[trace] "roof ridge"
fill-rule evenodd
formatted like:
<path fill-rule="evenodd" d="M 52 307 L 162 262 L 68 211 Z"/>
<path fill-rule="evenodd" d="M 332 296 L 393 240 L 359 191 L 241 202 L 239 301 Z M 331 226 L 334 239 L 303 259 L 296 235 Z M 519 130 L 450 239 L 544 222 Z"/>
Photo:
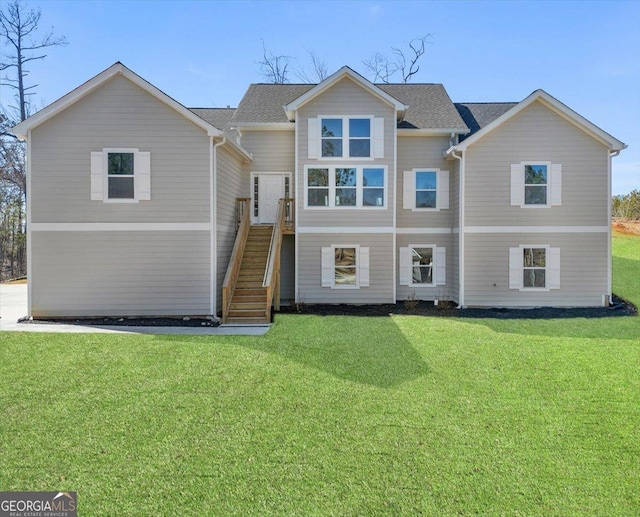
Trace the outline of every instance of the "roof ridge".
<path fill-rule="evenodd" d="M 518 101 L 497 101 L 493 102 L 489 101 L 484 101 L 486 102 L 454 102 L 454 105 L 461 104 L 513 104 L 517 104 L 520 102 Z"/>

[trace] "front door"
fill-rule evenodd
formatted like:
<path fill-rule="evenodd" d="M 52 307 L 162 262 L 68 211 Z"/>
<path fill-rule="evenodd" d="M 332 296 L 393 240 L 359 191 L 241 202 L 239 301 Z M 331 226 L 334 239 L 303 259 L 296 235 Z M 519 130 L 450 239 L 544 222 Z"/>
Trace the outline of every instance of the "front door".
<path fill-rule="evenodd" d="M 260 174 L 258 177 L 258 224 L 274 224 L 276 218 L 279 199 L 284 197 L 285 193 L 284 176 L 280 174 Z"/>

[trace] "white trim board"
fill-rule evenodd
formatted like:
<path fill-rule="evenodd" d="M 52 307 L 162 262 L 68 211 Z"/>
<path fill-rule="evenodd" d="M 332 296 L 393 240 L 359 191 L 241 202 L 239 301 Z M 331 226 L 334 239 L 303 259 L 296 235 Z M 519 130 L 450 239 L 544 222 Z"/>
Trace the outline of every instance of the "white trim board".
<path fill-rule="evenodd" d="M 302 234 L 394 234 L 394 227 L 298 227 L 297 233 Z"/>
<path fill-rule="evenodd" d="M 40 232 L 63 232 L 86 231 L 104 232 L 109 231 L 204 231 L 211 232 L 211 223 L 205 223 L 31 223 L 31 231 Z"/>
<path fill-rule="evenodd" d="M 451 234 L 453 229 L 444 227 L 438 228 L 421 227 L 419 228 L 397 228 L 395 232 L 399 235 L 418 235 L 441 234 Z"/>
<path fill-rule="evenodd" d="M 465 226 L 464 233 L 549 233 L 606 233 L 609 231 L 608 226 Z"/>

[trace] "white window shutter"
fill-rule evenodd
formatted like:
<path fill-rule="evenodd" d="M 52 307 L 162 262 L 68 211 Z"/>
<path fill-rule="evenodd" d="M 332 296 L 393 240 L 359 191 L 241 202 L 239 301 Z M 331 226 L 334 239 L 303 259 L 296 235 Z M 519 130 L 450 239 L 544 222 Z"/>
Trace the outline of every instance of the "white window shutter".
<path fill-rule="evenodd" d="M 400 285 L 411 285 L 412 275 L 412 252 L 411 248 L 407 247 L 400 247 L 399 250 L 399 279 Z"/>
<path fill-rule="evenodd" d="M 446 285 L 446 247 L 436 247 L 435 252 L 436 252 L 435 271 L 435 275 L 436 285 Z"/>
<path fill-rule="evenodd" d="M 550 190 L 550 204 L 553 206 L 560 206 L 562 199 L 562 164 L 552 164 L 551 167 Z"/>
<path fill-rule="evenodd" d="M 403 209 L 415 209 L 415 175 L 414 171 L 404 171 L 403 176 Z"/>
<path fill-rule="evenodd" d="M 335 266 L 335 253 L 332 247 L 322 247 L 321 252 L 321 287 L 332 287 L 334 278 Z"/>
<path fill-rule="evenodd" d="M 384 118 L 380 117 L 374 117 L 373 137 L 374 135 L 373 144 L 374 153 L 373 156 L 375 158 L 384 158 Z"/>
<path fill-rule="evenodd" d="M 359 250 L 359 287 L 369 287 L 370 283 L 370 276 L 369 259 L 370 255 L 368 247 L 360 247 Z"/>
<path fill-rule="evenodd" d="M 511 164 L 511 206 L 522 206 L 524 203 L 524 166 L 521 164 Z"/>
<path fill-rule="evenodd" d="M 560 248 L 555 248 L 551 247 L 553 248 L 549 248 L 548 267 L 547 271 L 548 273 L 548 287 L 551 289 L 560 289 Z"/>
<path fill-rule="evenodd" d="M 135 196 L 137 200 L 151 200 L 150 191 L 151 184 L 150 177 L 151 172 L 150 161 L 150 152 L 139 152 L 135 154 L 134 174 Z"/>
<path fill-rule="evenodd" d="M 104 191 L 105 175 L 106 173 L 103 168 L 103 162 L 104 152 L 91 152 L 90 190 L 91 200 L 104 200 Z"/>
<path fill-rule="evenodd" d="M 449 209 L 449 199 L 450 195 L 449 182 L 449 171 L 438 171 L 437 184 L 438 208 L 441 209 Z"/>
<path fill-rule="evenodd" d="M 314 117 L 308 119 L 308 159 L 317 159 L 318 157 L 319 140 L 318 129 L 318 119 Z"/>
<path fill-rule="evenodd" d="M 513 247 L 509 249 L 509 289 L 520 289 L 522 286 L 522 277 L 523 255 L 523 250 L 519 247 Z"/>

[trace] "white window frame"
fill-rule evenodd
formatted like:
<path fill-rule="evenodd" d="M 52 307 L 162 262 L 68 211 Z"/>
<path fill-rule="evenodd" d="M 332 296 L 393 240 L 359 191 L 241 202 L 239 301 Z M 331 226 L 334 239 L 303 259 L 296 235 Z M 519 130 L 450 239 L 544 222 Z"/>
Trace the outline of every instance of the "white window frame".
<path fill-rule="evenodd" d="M 543 209 L 562 205 L 562 164 L 553 163 L 547 160 L 530 160 L 511 164 L 511 206 L 515 206 L 527 209 Z M 533 184 L 525 184 L 526 172 L 524 167 L 533 165 L 543 165 L 547 167 L 547 181 L 545 185 L 546 189 L 546 204 L 525 204 L 527 186 L 537 186 Z"/>
<path fill-rule="evenodd" d="M 433 288 L 447 285 L 446 258 L 446 246 L 440 246 L 433 244 L 410 244 L 399 248 L 399 255 L 398 265 L 400 269 L 398 277 L 400 285 L 404 285 L 415 288 Z M 403 272 L 404 262 L 403 253 L 408 253 L 409 258 L 415 248 L 431 248 L 432 252 L 432 283 L 413 283 L 413 263 L 405 265 L 411 270 L 407 272 Z M 408 274 L 409 281 L 404 280 Z"/>
<path fill-rule="evenodd" d="M 549 285 L 549 271 L 550 245 L 520 245 L 519 247 L 521 251 L 521 273 L 520 271 L 522 285 L 519 291 L 543 291 L 545 292 L 550 290 Z M 545 249 L 545 264 L 544 268 L 540 267 L 531 267 L 525 269 L 524 262 L 524 249 Z M 524 287 L 524 273 L 526 269 L 544 269 L 545 273 L 545 287 Z"/>
<path fill-rule="evenodd" d="M 332 289 L 360 289 L 360 246 L 351 244 L 341 244 L 339 245 L 331 245 L 332 253 L 334 258 L 333 267 L 332 285 Z M 355 258 L 356 262 L 354 267 L 356 280 L 354 285 L 336 284 L 335 279 L 335 271 L 337 267 L 335 263 L 335 253 L 336 249 L 340 249 L 343 248 L 355 248 Z"/>
<path fill-rule="evenodd" d="M 321 287 L 342 290 L 350 290 L 370 287 L 370 248 L 366 246 L 362 246 L 355 244 L 332 244 L 328 246 L 321 247 Z M 356 281 L 355 285 L 348 285 L 336 284 L 335 279 L 335 271 L 336 267 L 335 260 L 335 250 L 339 248 L 355 248 L 356 260 L 355 266 L 356 272 Z"/>
<path fill-rule="evenodd" d="M 104 195 L 103 202 L 108 203 L 135 203 L 139 202 L 137 195 L 136 182 L 137 178 L 136 173 L 138 148 L 105 148 L 103 151 L 103 165 L 104 179 L 103 188 Z M 133 192 L 134 194 L 132 198 L 109 198 L 109 180 L 110 176 L 108 172 L 108 155 L 114 153 L 126 153 L 133 154 L 134 164 L 134 171 L 133 175 L 120 175 L 117 177 L 129 177 L 133 178 Z"/>
<path fill-rule="evenodd" d="M 523 161 L 521 162 L 523 178 L 522 176 L 523 185 L 522 190 L 522 208 L 546 208 L 551 206 L 551 191 L 550 184 L 551 186 L 552 165 L 550 161 Z M 547 172 L 547 180 L 545 185 L 546 193 L 546 204 L 526 204 L 526 192 L 527 186 L 535 186 L 540 187 L 540 184 L 526 184 L 526 166 L 531 166 L 534 165 L 542 165 L 546 166 Z"/>
<path fill-rule="evenodd" d="M 365 161 L 374 160 L 375 131 L 374 124 L 374 115 L 318 115 L 317 119 L 318 127 L 318 160 L 337 161 L 343 160 L 354 161 Z M 342 142 L 342 156 L 322 156 L 322 149 L 323 138 L 322 133 L 322 119 L 334 119 L 342 121 L 342 137 L 333 137 L 334 139 L 341 138 Z M 368 138 L 364 137 L 350 137 L 349 130 L 349 121 L 356 119 L 369 120 L 370 126 L 370 134 Z M 351 138 L 359 140 L 369 140 L 370 144 L 370 149 L 369 156 L 357 157 L 353 157 L 349 156 L 349 142 Z"/>
<path fill-rule="evenodd" d="M 421 212 L 434 212 L 449 209 L 450 185 L 449 187 L 450 175 L 449 171 L 442 170 L 438 168 L 428 167 L 418 167 L 405 172 L 403 176 L 403 208 Z M 416 188 L 417 172 L 434 172 L 436 175 L 436 207 L 416 207 L 416 200 L 418 189 Z M 410 172 L 412 181 L 408 186 L 406 182 Z M 426 189 L 419 189 L 422 191 Z"/>
<path fill-rule="evenodd" d="M 346 164 L 334 164 L 328 165 L 324 164 L 308 165 L 304 165 L 304 210 L 310 210 L 386 210 L 388 199 L 388 170 L 386 165 L 362 165 Z M 343 188 L 341 187 L 336 187 L 336 170 L 341 168 L 356 169 L 356 203 L 354 206 L 336 205 L 336 188 Z M 370 187 L 370 188 L 383 188 L 383 201 L 381 206 L 363 206 L 364 178 L 364 169 L 383 169 L 383 187 Z M 308 171 L 311 169 L 328 169 L 328 187 L 308 187 Z M 308 193 L 310 188 L 313 189 L 328 188 L 328 206 L 309 206 L 308 201 Z"/>
<path fill-rule="evenodd" d="M 410 286 L 417 287 L 436 287 L 436 260 L 437 262 L 436 253 L 437 245 L 421 245 L 411 244 L 407 247 L 413 252 L 415 252 L 415 249 L 425 249 L 430 248 L 432 253 L 431 273 L 432 279 L 432 283 L 421 283 L 413 282 L 413 263 L 411 266 Z"/>
<path fill-rule="evenodd" d="M 551 246 L 547 244 L 521 244 L 518 246 L 509 248 L 509 288 L 529 292 L 545 292 L 561 288 L 561 248 Z M 545 287 L 524 287 L 524 249 L 545 249 Z"/>
<path fill-rule="evenodd" d="M 93 201 L 100 201 L 104 203 L 113 203 L 117 204 L 128 203 L 137 203 L 151 199 L 151 153 L 148 151 L 140 151 L 136 148 L 104 148 L 100 151 L 92 151 L 90 154 L 90 199 Z M 132 177 L 133 181 L 134 193 L 133 198 L 108 198 L 110 176 L 108 172 L 108 157 L 110 153 L 129 153 L 134 155 L 134 164 L 133 175 L 121 175 L 121 177 Z"/>

